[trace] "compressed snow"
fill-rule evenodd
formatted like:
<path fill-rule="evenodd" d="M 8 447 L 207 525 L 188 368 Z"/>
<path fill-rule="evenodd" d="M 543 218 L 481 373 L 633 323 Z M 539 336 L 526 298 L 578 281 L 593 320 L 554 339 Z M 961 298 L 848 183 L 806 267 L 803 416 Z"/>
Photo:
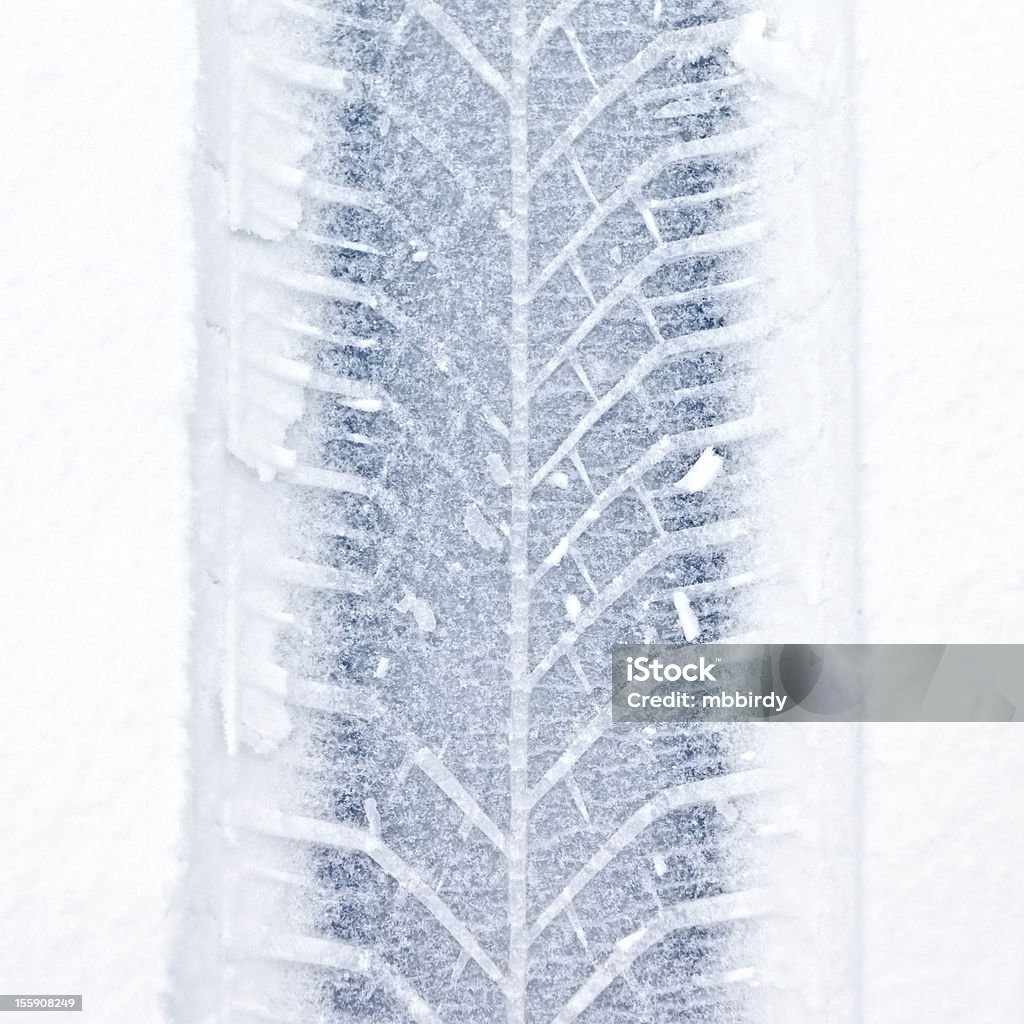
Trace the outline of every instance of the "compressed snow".
<path fill-rule="evenodd" d="M 701 454 L 694 464 L 678 482 L 676 486 L 681 490 L 693 493 L 707 489 L 712 484 L 719 474 L 724 463 L 724 459 L 711 448 L 707 448 Z"/>

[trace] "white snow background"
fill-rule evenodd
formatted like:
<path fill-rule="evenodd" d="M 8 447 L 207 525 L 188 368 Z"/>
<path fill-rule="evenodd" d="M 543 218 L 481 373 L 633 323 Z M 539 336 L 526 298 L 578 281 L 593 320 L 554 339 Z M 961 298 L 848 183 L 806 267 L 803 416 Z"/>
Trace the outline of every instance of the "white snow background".
<path fill-rule="evenodd" d="M 85 1009 L 78 1017 L 104 1024 L 160 1022 L 172 899 L 180 861 L 185 745 L 189 488 L 186 423 L 194 340 L 190 187 L 195 54 L 192 6 L 182 0 L 105 0 L 101 3 L 35 0 L 5 5 L 0 42 L 0 253 L 3 365 L 0 375 L 0 678 L 0 992 L 83 993 Z M 12 1020 L 67 1020 L 68 1013 L 5 1013 Z"/>
<path fill-rule="evenodd" d="M 1024 33 L 1024 8 L 1006 0 L 983 4 L 859 1 L 857 45 L 858 232 L 861 300 L 860 353 L 861 534 L 866 638 L 880 642 L 1020 642 L 1024 637 L 1024 487 L 1020 453 L 1024 436 L 1024 206 L 1019 123 L 1024 102 L 1024 66 L 1018 48 Z M 873 1024 L 1017 1022 L 1024 1014 L 1024 796 L 1024 737 L 1016 724 L 934 725 L 865 726 L 864 938 L 865 1020 Z"/>
<path fill-rule="evenodd" d="M 194 155 L 195 17 L 192 0 L 106 0 L 102 5 L 36 0 L 7 7 L 0 42 L 0 280 L 3 359 L 0 377 L 0 694 L 0 991 L 83 992 L 86 1020 L 115 1024 L 160 1021 L 181 862 L 187 648 L 189 483 L 186 428 L 194 347 L 191 173 Z M 1020 539 L 1024 305 L 1019 121 L 1024 71 L 1018 52 L 1024 13 L 1009 0 L 984 5 L 858 0 L 856 50 L 856 187 L 861 301 L 860 335 L 862 576 L 865 639 L 882 641 L 1020 641 L 1024 594 Z M 1019 794 L 1024 748 L 1019 726 L 865 728 L 864 927 L 864 1019 L 874 1024 L 1017 1021 L 1024 1006 L 1024 893 L 1016 868 L 1024 859 L 1024 815 Z"/>

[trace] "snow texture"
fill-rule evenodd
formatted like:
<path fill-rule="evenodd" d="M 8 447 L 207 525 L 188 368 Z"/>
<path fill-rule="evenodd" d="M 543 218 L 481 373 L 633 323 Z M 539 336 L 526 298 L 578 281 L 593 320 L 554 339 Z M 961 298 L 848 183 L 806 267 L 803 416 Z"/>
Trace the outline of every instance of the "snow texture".
<path fill-rule="evenodd" d="M 290 1020 L 661 1021 L 748 1016 L 750 945 L 766 904 L 755 855 L 765 785 L 745 729 L 611 726 L 609 646 L 629 640 L 723 639 L 749 633 L 777 571 L 764 563 L 757 493 L 764 464 L 758 376 L 763 350 L 779 337 L 763 275 L 762 118 L 734 46 L 756 58 L 765 20 L 731 3 L 675 2 L 623 9 L 610 3 L 415 3 L 247 4 L 223 28 L 217 62 L 231 71 L 208 116 L 231 118 L 207 160 L 210 190 L 225 205 L 228 237 L 211 240 L 206 382 L 230 396 L 222 437 L 234 457 L 208 507 L 203 549 L 221 586 L 206 595 L 201 622 L 226 622 L 223 661 L 205 644 L 198 681 L 225 680 L 222 712 L 231 758 L 221 793 L 204 796 L 229 819 L 229 847 L 196 859 L 196 891 L 221 878 L 227 921 L 202 941 L 225 962 L 223 983 L 196 1012 Z M 216 451 L 218 424 L 213 416 L 199 426 L 200 447 Z"/>
<path fill-rule="evenodd" d="M 4 368 L 0 380 L 0 691 L 0 992 L 82 992 L 86 1009 L 74 1018 L 114 1024 L 160 1021 L 175 925 L 173 896 L 183 853 L 181 818 L 185 795 L 189 574 L 188 408 L 192 386 L 194 267 L 191 231 L 192 82 L 196 69 L 193 11 L 179 0 L 110 0 L 99 6 L 42 0 L 6 8 L 0 43 L 0 96 L 4 157 L 0 164 L 0 339 Z M 67 1020 L 67 1013 L 10 1013 L 9 1020 Z"/>
<path fill-rule="evenodd" d="M 0 990 L 61 988 L 86 992 L 85 1020 L 121 1023 L 195 1018 L 164 1007 L 209 996 L 185 990 L 187 979 L 219 979 L 228 968 L 208 933 L 225 919 L 221 849 L 193 848 L 184 967 L 166 980 L 169 923 L 181 911 L 179 810 L 184 784 L 188 582 L 185 406 L 194 356 L 190 288 L 194 275 L 205 289 L 204 315 L 225 283 L 207 257 L 196 275 L 189 237 L 188 159 L 193 145 L 193 4 L 187 0 L 90 5 L 40 0 L 10 7 L 0 41 L 5 150 L 0 206 L 4 226 L 2 402 L 4 713 L 0 718 L 0 867 Z M 865 626 L 868 639 L 1013 640 L 1022 608 L 1013 555 L 1022 492 L 1013 459 L 1022 439 L 1014 388 L 1020 374 L 1019 152 L 1005 119 L 1020 88 L 1018 5 L 892 5 L 856 3 L 862 349 L 859 374 L 863 503 L 851 492 L 840 500 L 862 510 Z M 866 1021 L 883 1023 L 1017 1020 L 1024 909 L 1013 873 L 1023 841 L 1012 781 L 1020 775 L 1020 745 L 1012 728 L 989 726 L 937 736 L 934 727 L 889 726 L 867 737 L 864 869 Z M 856 823 L 841 795 L 849 781 L 849 750 L 807 751 L 794 744 L 786 753 L 816 766 L 819 800 L 794 808 L 819 838 L 782 864 L 795 884 L 779 901 L 790 908 L 819 906 L 837 850 Z M 826 139 L 796 194 L 809 215 L 802 247 L 789 248 L 798 280 L 830 276 L 799 255 L 853 246 L 828 211 L 855 187 L 853 169 Z M 220 695 L 196 688 L 192 754 L 193 832 L 217 834 L 229 772 L 209 751 L 223 745 Z M 215 52 L 198 95 L 211 106 L 201 140 L 200 224 L 214 222 L 229 154 L 212 142 L 230 135 Z M 833 96 L 835 87 L 805 73 L 850 35 L 842 30 L 790 34 L 787 53 L 805 60 L 792 92 Z M 202 415 L 194 457 L 208 499 L 221 476 L 239 490 L 246 482 L 221 464 L 224 439 Z M 826 963 L 820 938 L 841 946 L 842 929 L 824 919 L 798 961 L 778 965 L 788 977 L 848 962 L 857 936 Z M 201 610 L 214 609 L 227 581 L 211 573 L 225 538 L 200 535 L 195 586 Z M 201 407 L 222 402 L 227 389 L 215 338 L 204 338 Z M 197 656 L 208 679 L 222 633 L 198 627 Z M 850 998 L 852 984 L 838 1003 L 799 1006 L 782 1019 L 820 1021 Z M 508 466 L 494 447 L 483 458 L 495 487 L 509 486 Z M 222 35 L 207 9 L 200 36 L 213 51 Z M 387 827 L 374 801 L 367 800 L 365 828 Z M 830 478 L 828 457 L 805 473 L 812 483 Z M 816 514 L 832 489 L 820 484 L 806 507 Z M 783 25 L 800 21 L 793 2 L 777 4 Z M 650 870 L 663 876 L 671 862 L 656 852 Z M 429 251 L 420 238 L 409 259 L 425 263 Z M 381 657 L 372 674 L 385 679 L 390 665 Z"/>
<path fill-rule="evenodd" d="M 985 12 L 946 0 L 925 10 L 915 5 L 857 4 L 858 239 L 860 274 L 861 515 L 866 639 L 875 642 L 1020 642 L 1024 608 L 1020 519 L 1024 503 L 1024 480 L 1018 466 L 1024 431 L 1020 397 L 1024 370 L 1024 264 L 1020 134 L 1005 127 L 1024 95 L 1024 63 L 1019 58 L 1024 9 L 1008 1 L 986 5 Z M 1024 889 L 1017 878 L 1024 853 L 1024 819 L 1017 781 L 1024 770 L 1020 725 L 876 725 L 864 727 L 864 1013 L 867 1024 L 954 1024 L 967 1019 L 1001 1024 L 1019 1019 L 1024 1001 L 1021 937 L 1024 933 Z"/>

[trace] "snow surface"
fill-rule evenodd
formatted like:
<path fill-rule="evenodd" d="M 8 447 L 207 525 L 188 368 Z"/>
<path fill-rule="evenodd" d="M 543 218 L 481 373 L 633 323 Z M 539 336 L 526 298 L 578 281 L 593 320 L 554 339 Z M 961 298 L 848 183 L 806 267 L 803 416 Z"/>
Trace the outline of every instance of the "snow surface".
<path fill-rule="evenodd" d="M 109 0 L 101 5 L 42 0 L 6 7 L 0 43 L 0 101 L 4 113 L 0 190 L 3 373 L 0 377 L 0 481 L 0 591 L 3 699 L 0 728 L 0 992 L 82 992 L 85 1020 L 116 1024 L 159 1022 L 180 849 L 186 683 L 188 481 L 185 422 L 190 390 L 193 290 L 189 190 L 194 54 L 191 5 L 183 0 Z M 32 1013 L 31 1020 L 66 1019 L 66 1014 Z"/>
<path fill-rule="evenodd" d="M 860 362 L 864 629 L 869 641 L 1020 642 L 1024 620 L 1023 518 L 1024 476 L 1018 467 L 1024 431 L 1024 289 L 1024 216 L 1019 119 L 1024 87 L 1024 66 L 1019 55 L 1024 9 L 1008 0 L 977 6 L 953 2 L 900 4 L 863 0 L 857 5 L 858 238 L 862 293 Z M 1024 851 L 1024 815 L 1019 790 L 1024 754 L 1020 725 L 874 725 L 865 727 L 864 935 L 866 1024 L 951 1024 L 966 1020 L 995 1024 L 1019 1019 L 1024 1005 L 1023 975 L 1024 891 L 1017 876 Z"/>
<path fill-rule="evenodd" d="M 1024 246 L 1024 180 L 1019 133 L 1013 128 L 1024 101 L 1024 66 L 1019 51 L 1024 9 L 1006 0 L 976 8 L 956 3 L 887 5 L 876 0 L 861 0 L 857 34 L 858 237 L 862 291 L 860 365 L 864 606 L 867 638 L 991 642 L 1019 639 L 1024 605 L 1024 530 L 1020 529 L 1024 484 L 1019 462 L 1023 432 L 1021 402 L 1024 375 Z"/>
<path fill-rule="evenodd" d="M 6 482 L 0 543 L 4 708 L 0 721 L 0 990 L 82 991 L 88 1019 L 118 1024 L 160 1020 L 180 849 L 188 613 L 186 416 L 193 347 L 190 181 L 194 10 L 189 0 L 111 1 L 89 8 L 63 0 L 40 0 L 8 9 L 0 53 L 5 159 L 0 165 L 4 366 L 0 387 L 0 478 Z M 860 358 L 864 632 L 872 640 L 1018 640 L 1023 607 L 1019 541 L 1022 349 L 1020 153 L 1011 136 L 1021 93 L 1021 10 L 1007 0 L 988 5 L 982 18 L 968 4 L 896 5 L 859 0 L 857 43 L 858 240 L 863 293 Z M 1015 727 L 886 726 L 865 730 L 865 1019 L 875 1024 L 1019 1019 L 1024 897 L 1012 870 L 1024 851 L 1024 828 L 1014 785 L 1024 766 Z"/>

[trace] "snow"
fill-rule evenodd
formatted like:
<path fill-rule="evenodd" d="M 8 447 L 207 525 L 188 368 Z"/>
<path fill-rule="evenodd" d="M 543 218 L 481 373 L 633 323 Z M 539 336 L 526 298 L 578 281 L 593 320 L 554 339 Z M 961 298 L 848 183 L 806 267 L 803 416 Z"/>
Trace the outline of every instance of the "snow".
<path fill-rule="evenodd" d="M 110 0 L 102 5 L 40 0 L 6 9 L 0 56 L 4 149 L 0 178 L 3 373 L 0 377 L 0 478 L 4 482 L 0 531 L 3 709 L 0 719 L 0 992 L 82 992 L 85 1019 L 120 1024 L 160 1021 L 181 856 L 180 818 L 184 797 L 189 484 L 185 425 L 191 388 L 193 283 L 189 179 L 192 156 L 193 9 L 186 0 Z M 66 1015 L 35 1013 L 38 1024 Z"/>
<path fill-rule="evenodd" d="M 496 453 L 489 453 L 486 460 L 490 475 L 495 484 L 501 487 L 508 486 L 510 482 L 510 477 L 507 469 L 500 455 Z"/>
<path fill-rule="evenodd" d="M 683 590 L 674 590 L 673 595 L 673 602 L 679 621 L 680 627 L 687 642 L 693 642 L 700 634 L 700 624 L 687 596 Z"/>
<path fill-rule="evenodd" d="M 712 448 L 708 448 L 703 451 L 694 464 L 678 482 L 676 487 L 689 493 L 693 493 L 707 489 L 719 475 L 725 460 Z"/>
<path fill-rule="evenodd" d="M 500 551 L 504 546 L 501 536 L 489 523 L 475 504 L 471 504 L 466 507 L 463 522 L 466 530 L 473 539 L 482 549 Z"/>
<path fill-rule="evenodd" d="M 1020 409 L 1024 364 L 1022 144 L 1012 125 L 1024 93 L 1024 66 L 1019 57 L 1024 10 L 1007 0 L 976 7 L 946 0 L 928 7 L 862 0 L 858 7 L 858 233 L 861 299 L 860 399 L 864 633 L 869 641 L 1020 642 L 1024 610 L 1021 514 L 1024 504 L 1024 478 L 1017 467 L 1024 434 Z M 1016 875 L 1024 853 L 1024 823 L 1017 783 L 1024 770 L 1020 725 L 867 725 L 864 738 L 864 1007 L 866 1024 L 952 1024 L 966 1019 L 998 1024 L 1019 1019 L 1024 993 L 1020 964 L 1024 931 L 1024 893 Z"/>
<path fill-rule="evenodd" d="M 6 688 L 0 724 L 0 801 L 6 813 L 0 835 L 0 990 L 83 992 L 89 1018 L 114 1024 L 161 1020 L 181 864 L 188 631 L 189 477 L 186 434 L 194 336 L 190 182 L 193 139 L 194 6 L 191 0 L 111 1 L 91 8 L 61 0 L 39 0 L 7 11 L 0 69 L 6 146 L 0 173 L 5 360 L 0 386 L 0 478 L 6 482 L 0 544 Z M 1020 153 L 1007 124 L 1024 83 L 1016 50 L 1023 14 L 1006 0 L 984 10 L 944 0 L 928 9 L 859 0 L 856 39 L 857 238 L 861 289 L 859 362 L 863 633 L 869 640 L 1018 640 L 1024 602 L 1020 543 L 1019 381 L 1024 379 Z M 1013 873 L 1024 852 L 1024 828 L 1012 784 L 1024 767 L 1014 726 L 871 726 L 864 730 L 865 1020 L 870 1024 L 1015 1020 L 1024 997 L 1018 972 L 1024 900 Z M 779 82 L 800 39 L 765 40 L 752 20 L 743 45 L 750 68 Z M 856 812 L 843 802 L 828 815 L 828 779 L 816 795 L 821 832 L 831 820 L 847 839 Z M 290 467 L 288 452 L 272 447 L 250 455 L 266 474 Z M 403 602 L 421 630 L 436 627 L 431 606 L 411 593 Z M 493 482 L 506 487 L 509 471 L 496 453 L 489 460 Z M 833 762 L 837 779 L 855 761 L 850 752 Z M 791 81 L 801 103 L 818 88 Z M 371 830 L 379 832 L 379 812 L 366 804 Z M 546 563 L 557 566 L 568 549 L 559 545 Z M 853 936 L 831 936 L 849 953 Z M 572 594 L 565 611 L 580 614 Z"/>
<path fill-rule="evenodd" d="M 861 306 L 861 430 L 864 544 L 872 556 L 864 563 L 865 627 L 869 638 L 891 637 L 894 629 L 917 638 L 995 642 L 1019 639 L 1024 605 L 1024 532 L 1020 528 L 1024 481 L 1017 464 L 1022 438 L 1021 392 L 1024 379 L 1024 301 L 1020 284 L 1024 277 L 1024 191 L 1019 134 L 1008 129 L 1024 95 L 1024 66 L 1018 56 L 1024 11 L 1006 0 L 986 5 L 984 14 L 946 0 L 923 17 L 911 8 L 864 2 L 858 28 L 859 227 Z M 928 595 L 920 594 L 921 577 L 927 578 Z"/>
<path fill-rule="evenodd" d="M 418 628 L 423 632 L 428 633 L 434 631 L 437 625 L 434 613 L 428 602 L 412 593 L 407 593 L 396 606 L 397 611 L 410 613 Z"/>

